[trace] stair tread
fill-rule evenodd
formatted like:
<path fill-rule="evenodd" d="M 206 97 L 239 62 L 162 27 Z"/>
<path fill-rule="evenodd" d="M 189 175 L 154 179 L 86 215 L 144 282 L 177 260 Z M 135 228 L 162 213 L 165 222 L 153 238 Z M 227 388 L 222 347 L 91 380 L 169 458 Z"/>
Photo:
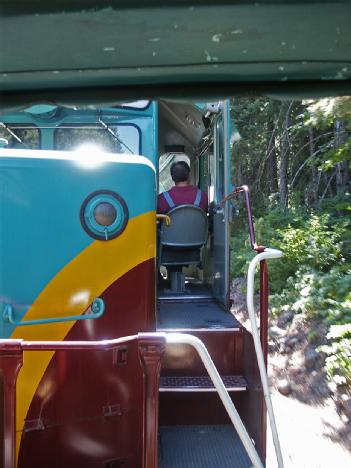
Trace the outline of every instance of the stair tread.
<path fill-rule="evenodd" d="M 160 381 L 160 391 L 215 391 L 214 386 L 209 376 L 161 376 Z M 244 377 L 240 375 L 222 375 L 222 379 L 228 391 L 245 391 L 247 388 L 247 383 Z"/>
<path fill-rule="evenodd" d="M 178 302 L 159 302 L 157 326 L 157 330 L 179 330 L 183 329 L 216 331 L 223 330 L 239 331 L 242 328 L 240 322 L 235 318 L 233 314 L 227 312 L 217 303 L 213 301 L 206 301 Z"/>

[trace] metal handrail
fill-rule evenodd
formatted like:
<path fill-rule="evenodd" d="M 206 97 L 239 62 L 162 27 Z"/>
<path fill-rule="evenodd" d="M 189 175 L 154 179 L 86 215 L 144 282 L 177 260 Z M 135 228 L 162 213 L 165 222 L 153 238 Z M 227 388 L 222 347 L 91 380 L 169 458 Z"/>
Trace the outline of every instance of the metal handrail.
<path fill-rule="evenodd" d="M 261 260 L 260 263 L 260 337 L 266 364 L 267 366 L 268 342 L 267 338 L 268 322 L 268 270 L 266 260 Z M 250 191 L 248 185 L 242 185 L 244 186 L 237 187 L 220 202 L 223 204 L 239 195 L 240 193 L 244 193 L 247 212 L 247 218 L 251 248 L 258 253 L 265 251 L 265 247 L 256 243 L 255 232 L 251 206 L 250 199 Z"/>
<path fill-rule="evenodd" d="M 12 304 L 4 304 L 3 312 L 2 317 L 4 321 L 16 326 L 25 326 L 47 324 L 70 321 L 79 321 L 92 319 L 96 319 L 100 317 L 104 314 L 105 310 L 105 304 L 102 298 L 95 298 L 90 307 L 91 313 L 83 315 L 77 315 L 58 317 L 53 317 L 41 319 L 29 320 L 26 321 L 16 320 L 14 316 L 14 310 Z"/>
<path fill-rule="evenodd" d="M 270 422 L 271 429 L 276 455 L 278 466 L 278 468 L 282 468 L 284 467 L 280 444 L 274 414 L 273 407 L 269 390 L 268 378 L 266 369 L 266 365 L 261 345 L 254 305 L 254 279 L 256 267 L 261 261 L 268 259 L 273 259 L 282 257 L 283 253 L 279 250 L 267 248 L 262 252 L 257 254 L 251 261 L 248 269 L 247 284 L 247 305 L 250 322 L 260 375 L 268 414 Z"/>
<path fill-rule="evenodd" d="M 264 249 L 264 247 L 257 244 L 256 242 L 255 235 L 254 226 L 251 207 L 250 200 L 250 193 L 249 189 L 247 185 L 244 185 L 240 187 L 236 187 L 233 192 L 226 196 L 220 203 L 223 204 L 228 201 L 234 198 L 241 193 L 244 193 L 247 212 L 247 216 L 250 242 L 252 249 L 258 252 L 262 252 Z"/>
<path fill-rule="evenodd" d="M 190 334 L 174 333 L 166 333 L 165 335 L 166 343 L 179 344 L 189 344 L 196 350 L 204 365 L 214 385 L 225 408 L 245 448 L 247 453 L 255 468 L 264 468 L 262 462 L 244 425 L 238 413 L 220 376 L 207 349 L 202 341 L 198 338 Z"/>
<path fill-rule="evenodd" d="M 168 227 L 171 223 L 171 217 L 165 214 L 156 214 L 156 222 L 159 223 L 160 221 L 164 221 Z"/>

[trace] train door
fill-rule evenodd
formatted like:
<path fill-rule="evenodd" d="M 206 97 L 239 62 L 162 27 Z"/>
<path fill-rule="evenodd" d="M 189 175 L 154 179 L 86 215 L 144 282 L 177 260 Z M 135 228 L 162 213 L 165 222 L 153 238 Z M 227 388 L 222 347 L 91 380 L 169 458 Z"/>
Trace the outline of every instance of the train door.
<path fill-rule="evenodd" d="M 228 193 L 229 185 L 230 147 L 229 142 L 229 101 L 224 101 L 219 104 L 218 112 L 215 118 L 214 125 L 213 156 L 213 173 L 214 177 L 213 196 L 213 239 L 214 243 L 213 254 L 213 295 L 220 303 L 227 307 L 229 302 L 229 269 L 230 265 L 229 250 L 229 238 L 228 209 L 227 204 L 220 203 Z"/>

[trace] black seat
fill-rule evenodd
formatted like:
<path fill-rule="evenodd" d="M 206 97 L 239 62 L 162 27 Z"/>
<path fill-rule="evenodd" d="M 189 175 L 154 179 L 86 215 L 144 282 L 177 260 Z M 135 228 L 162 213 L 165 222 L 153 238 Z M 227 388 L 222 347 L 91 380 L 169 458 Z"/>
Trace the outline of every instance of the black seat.
<path fill-rule="evenodd" d="M 173 208 L 167 213 L 171 220 L 171 224 L 168 226 L 163 224 L 160 233 L 159 265 L 167 266 L 170 274 L 171 284 L 171 292 L 178 293 L 183 293 L 185 290 L 185 277 L 182 271 L 182 266 L 197 265 L 201 263 L 201 249 L 207 240 L 208 232 L 208 221 L 206 213 L 200 208 L 193 205 L 181 205 Z"/>

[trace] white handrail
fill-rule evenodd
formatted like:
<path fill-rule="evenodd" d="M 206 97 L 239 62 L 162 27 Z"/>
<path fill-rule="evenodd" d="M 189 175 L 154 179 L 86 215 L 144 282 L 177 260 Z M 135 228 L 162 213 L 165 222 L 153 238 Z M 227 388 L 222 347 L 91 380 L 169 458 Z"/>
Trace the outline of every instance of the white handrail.
<path fill-rule="evenodd" d="M 213 362 L 211 357 L 202 341 L 193 335 L 180 333 L 165 333 L 166 343 L 183 344 L 188 344 L 195 348 L 199 355 L 213 383 L 232 422 L 247 452 L 247 453 L 255 468 L 263 468 L 263 464 L 237 411 Z"/>
<path fill-rule="evenodd" d="M 283 461 L 279 439 L 273 409 L 271 398 L 269 390 L 268 379 L 264 358 L 260 341 L 254 306 L 254 279 L 256 267 L 261 260 L 280 258 L 284 254 L 279 250 L 267 248 L 263 252 L 256 255 L 250 263 L 248 270 L 247 285 L 247 305 L 249 317 L 251 323 L 252 333 L 258 364 L 265 400 L 271 428 L 273 441 L 277 458 L 278 468 L 284 468 Z"/>

